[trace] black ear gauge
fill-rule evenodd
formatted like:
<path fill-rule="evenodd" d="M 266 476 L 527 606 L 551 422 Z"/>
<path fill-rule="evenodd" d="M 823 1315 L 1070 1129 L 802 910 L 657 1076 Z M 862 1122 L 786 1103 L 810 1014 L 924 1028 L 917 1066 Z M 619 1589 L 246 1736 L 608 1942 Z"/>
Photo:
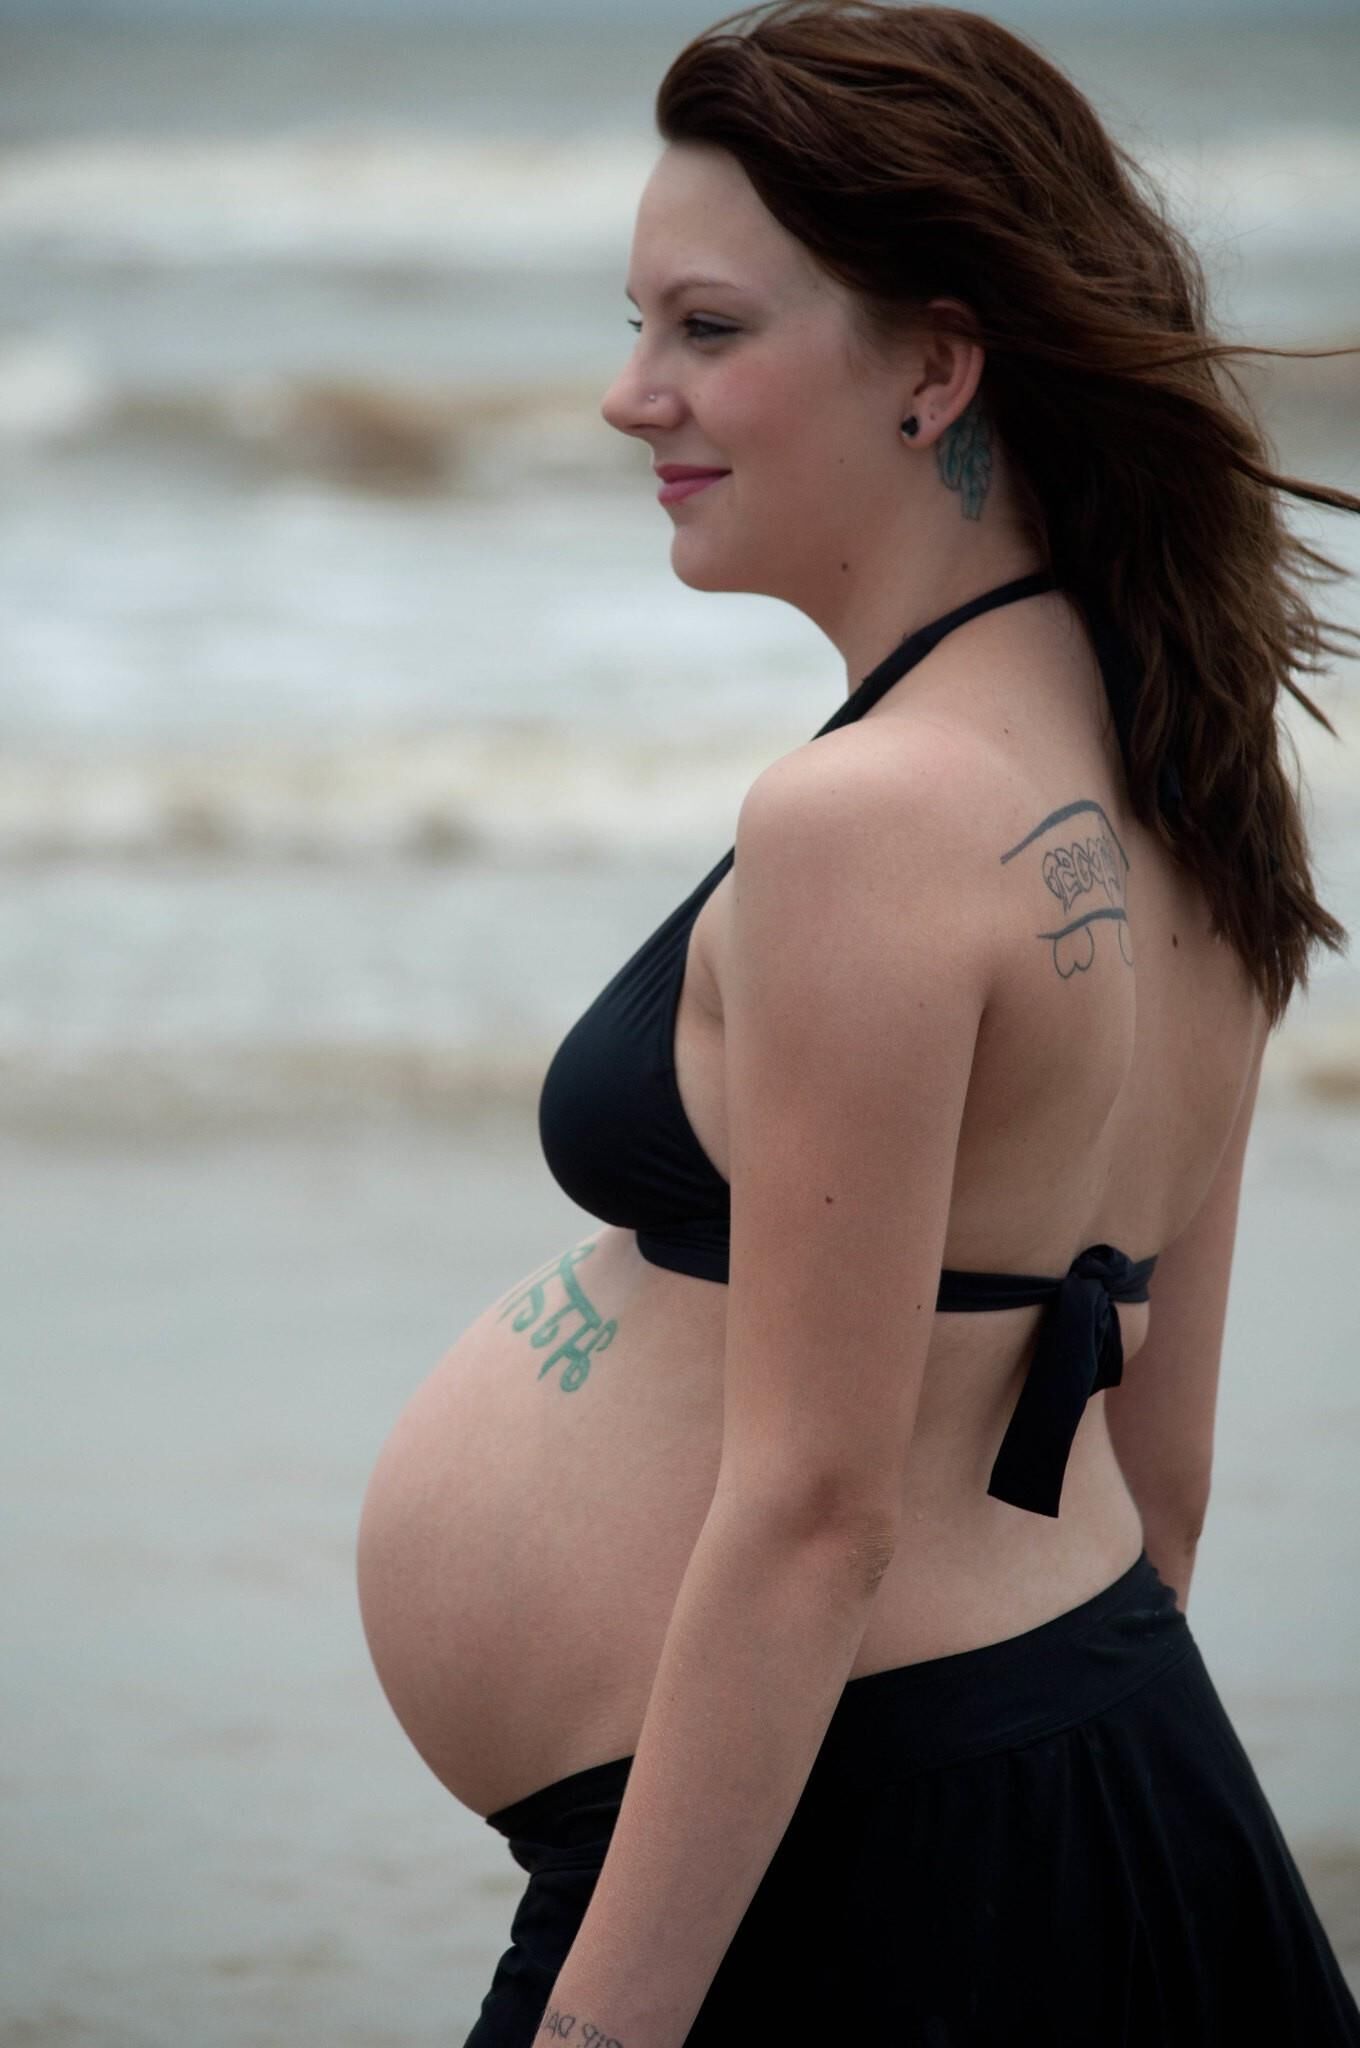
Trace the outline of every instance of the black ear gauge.
<path fill-rule="evenodd" d="M 909 436 L 915 436 L 919 430 L 919 419 L 913 414 L 901 423 L 901 431 Z"/>

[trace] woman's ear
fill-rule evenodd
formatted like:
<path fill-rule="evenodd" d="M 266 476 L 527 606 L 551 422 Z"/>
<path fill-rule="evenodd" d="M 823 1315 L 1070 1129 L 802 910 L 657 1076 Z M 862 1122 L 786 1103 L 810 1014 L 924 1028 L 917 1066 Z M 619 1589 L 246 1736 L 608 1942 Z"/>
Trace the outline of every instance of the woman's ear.
<path fill-rule="evenodd" d="M 913 415 L 921 422 L 915 438 L 922 446 L 939 437 L 965 413 L 975 398 L 985 364 L 985 351 L 975 336 L 976 318 L 964 301 L 939 297 L 930 301 L 925 309 L 926 319 L 916 338 L 917 372 L 911 386 L 902 393 L 903 403 L 900 416 L 904 422 Z M 948 317 L 942 326 L 932 316 L 943 311 Z"/>

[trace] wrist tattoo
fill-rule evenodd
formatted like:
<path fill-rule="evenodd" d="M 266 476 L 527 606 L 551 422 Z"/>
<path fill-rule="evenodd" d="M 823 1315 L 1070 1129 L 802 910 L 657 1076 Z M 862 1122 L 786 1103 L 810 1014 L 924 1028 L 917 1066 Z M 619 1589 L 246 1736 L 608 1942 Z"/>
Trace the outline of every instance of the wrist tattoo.
<path fill-rule="evenodd" d="M 583 2048 L 625 2048 L 625 2044 L 590 2022 L 579 2020 L 576 2015 L 563 2013 L 554 2008 L 548 2010 L 539 2032 L 554 2039 L 569 2040 Z"/>

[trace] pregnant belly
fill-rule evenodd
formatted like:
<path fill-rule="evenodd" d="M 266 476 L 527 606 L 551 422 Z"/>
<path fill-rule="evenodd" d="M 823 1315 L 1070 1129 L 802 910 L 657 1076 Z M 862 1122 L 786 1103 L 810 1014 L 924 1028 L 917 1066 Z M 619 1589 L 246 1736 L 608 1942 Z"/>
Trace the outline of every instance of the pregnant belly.
<path fill-rule="evenodd" d="M 605 1227 L 541 1266 L 487 1308 L 448 1351 L 401 1411 L 372 1472 L 359 1521 L 357 1564 L 361 1615 L 375 1669 L 398 1720 L 430 1768 L 460 1801 L 482 1815 L 588 1763 L 632 1751 L 679 1585 L 711 1499 L 720 1453 L 724 1288 L 652 1267 L 639 1256 L 632 1233 Z"/>
<path fill-rule="evenodd" d="M 398 1720 L 422 1758 L 458 1800 L 483 1816 L 585 1766 L 634 1752 L 670 1618 L 719 1473 L 726 1288 L 643 1261 L 631 1232 L 602 1227 L 528 1275 L 484 1310 L 416 1389 L 381 1450 L 362 1504 L 357 1559 L 360 1611 L 376 1671 Z M 1014 1377 L 1037 1311 L 939 1318 L 904 1473 L 903 1522 L 910 1535 L 878 1589 L 852 1676 L 997 1640 L 1048 1620 L 1106 1585 L 1138 1555 L 1142 1529 L 1095 1399 L 1077 1431 L 1058 1520 L 1026 1514 L 986 1495 L 986 1473 L 1019 1386 Z M 1125 1329 L 1126 1363 L 1144 1332 Z"/>

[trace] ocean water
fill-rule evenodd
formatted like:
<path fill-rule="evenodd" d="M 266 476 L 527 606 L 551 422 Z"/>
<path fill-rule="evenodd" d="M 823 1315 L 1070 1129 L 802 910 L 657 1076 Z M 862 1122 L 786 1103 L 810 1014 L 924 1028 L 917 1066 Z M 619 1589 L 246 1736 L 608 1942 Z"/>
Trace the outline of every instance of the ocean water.
<path fill-rule="evenodd" d="M 331 1106 L 336 1074 L 354 1094 L 456 1107 L 489 1080 L 526 1091 L 579 1003 L 730 841 L 739 798 L 763 763 L 816 730 L 845 689 L 835 653 L 801 616 L 765 598 L 694 593 L 674 580 L 643 451 L 603 425 L 597 399 L 629 345 L 623 284 L 633 207 L 651 161 L 650 93 L 683 34 L 657 17 L 497 33 L 457 21 L 102 20 L 96 8 L 80 21 L 11 22 L 0 73 L 0 1090 L 0 1113 L 103 1119 Z M 1149 29 L 1032 18 L 1016 19 L 1076 75 L 1197 237 L 1228 332 L 1286 347 L 1360 343 L 1360 20 Z M 1357 666 L 1340 660 L 1318 686 L 1343 744 L 1295 720 L 1315 795 L 1318 869 L 1339 915 L 1360 924 Z M 1360 489 L 1357 383 L 1318 363 L 1288 419 L 1299 469 Z M 1360 1074 L 1355 970 L 1324 959 L 1309 1017 Z M 1308 514 L 1298 526 L 1360 568 L 1360 522 Z M 1360 581 L 1335 593 L 1334 614 L 1360 624 Z"/>

